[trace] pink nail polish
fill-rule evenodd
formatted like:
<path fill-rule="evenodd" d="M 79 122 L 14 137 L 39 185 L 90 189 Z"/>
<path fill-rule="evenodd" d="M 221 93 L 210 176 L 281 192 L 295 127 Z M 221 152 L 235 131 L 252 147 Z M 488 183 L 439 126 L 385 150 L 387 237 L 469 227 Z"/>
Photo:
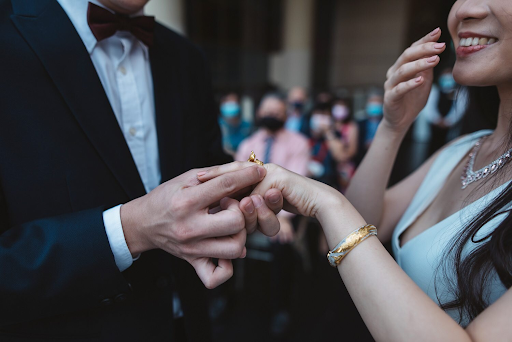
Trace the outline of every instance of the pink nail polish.
<path fill-rule="evenodd" d="M 434 48 L 439 49 L 440 49 L 444 48 L 446 44 L 444 42 L 442 43 L 438 43 L 434 44 Z"/>
<path fill-rule="evenodd" d="M 206 171 L 202 171 L 202 172 L 197 173 L 197 177 L 201 177 L 205 175 L 207 172 Z"/>
<path fill-rule="evenodd" d="M 427 62 L 432 63 L 436 62 L 438 57 L 437 55 L 435 56 L 433 56 L 427 59 Z"/>
<path fill-rule="evenodd" d="M 423 79 L 423 78 L 424 77 L 420 76 L 416 78 L 415 81 L 416 83 L 420 83 Z"/>
<path fill-rule="evenodd" d="M 430 33 L 431 36 L 435 36 L 440 30 L 439 26 L 438 28 L 437 28 Z"/>

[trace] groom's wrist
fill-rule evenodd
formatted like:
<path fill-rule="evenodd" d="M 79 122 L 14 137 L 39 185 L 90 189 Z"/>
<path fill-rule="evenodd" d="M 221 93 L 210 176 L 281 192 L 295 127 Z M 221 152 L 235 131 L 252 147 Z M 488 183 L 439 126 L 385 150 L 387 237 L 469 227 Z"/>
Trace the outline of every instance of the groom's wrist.
<path fill-rule="evenodd" d="M 147 237 L 145 236 L 143 227 L 144 221 L 142 214 L 143 210 L 141 210 L 143 198 L 138 198 L 123 205 L 120 209 L 121 223 L 122 223 L 123 231 L 128 248 L 134 258 L 140 255 L 141 253 L 151 249 L 149 245 Z"/>

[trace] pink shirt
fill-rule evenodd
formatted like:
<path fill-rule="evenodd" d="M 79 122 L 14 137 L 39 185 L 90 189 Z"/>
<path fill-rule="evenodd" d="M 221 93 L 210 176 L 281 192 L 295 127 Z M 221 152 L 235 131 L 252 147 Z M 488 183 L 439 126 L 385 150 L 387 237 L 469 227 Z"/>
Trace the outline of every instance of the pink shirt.
<path fill-rule="evenodd" d="M 296 133 L 285 129 L 282 129 L 275 134 L 270 154 L 270 158 L 269 162 L 276 164 L 301 175 L 306 176 L 310 159 L 310 149 L 308 139 L 300 133 Z M 271 136 L 265 129 L 260 129 L 241 143 L 237 151 L 236 160 L 245 161 L 249 158 L 251 151 L 255 152 L 257 159 L 264 161 L 267 144 L 267 138 Z"/>

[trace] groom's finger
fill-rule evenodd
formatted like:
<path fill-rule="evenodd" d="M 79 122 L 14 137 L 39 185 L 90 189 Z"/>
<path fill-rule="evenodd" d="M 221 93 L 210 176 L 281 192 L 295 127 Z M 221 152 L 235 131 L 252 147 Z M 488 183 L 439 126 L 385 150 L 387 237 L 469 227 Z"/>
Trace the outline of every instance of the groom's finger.
<path fill-rule="evenodd" d="M 208 207 L 213 203 L 215 203 L 225 197 L 230 197 L 237 193 L 241 190 L 258 183 L 266 176 L 266 168 L 253 164 L 253 166 L 239 170 L 226 173 L 199 185 L 185 189 L 187 192 L 191 193 L 191 197 L 197 199 L 197 204 L 198 208 L 203 208 Z"/>
<path fill-rule="evenodd" d="M 233 266 L 231 260 L 219 259 L 217 266 L 213 263 L 212 259 L 208 258 L 200 258 L 191 262 L 197 274 L 207 289 L 212 289 L 220 285 L 228 280 L 232 277 L 233 273 Z"/>
<path fill-rule="evenodd" d="M 258 219 L 259 229 L 262 233 L 270 237 L 275 235 L 279 232 L 280 226 L 279 220 L 277 219 L 276 215 L 273 211 L 268 208 L 263 197 L 259 195 L 252 195 L 251 198 L 253 202 L 256 209 Z"/>
<path fill-rule="evenodd" d="M 213 167 L 208 169 L 203 169 L 198 172 L 197 175 L 198 180 L 202 182 L 206 182 L 219 176 L 227 173 L 244 169 L 255 165 L 255 163 L 249 162 L 237 161 L 230 163 Z"/>
<path fill-rule="evenodd" d="M 258 218 L 256 209 L 252 200 L 250 197 L 246 197 L 240 201 L 240 208 L 245 218 L 245 224 L 248 235 L 249 234 L 253 233 L 256 229 L 258 224 Z"/>

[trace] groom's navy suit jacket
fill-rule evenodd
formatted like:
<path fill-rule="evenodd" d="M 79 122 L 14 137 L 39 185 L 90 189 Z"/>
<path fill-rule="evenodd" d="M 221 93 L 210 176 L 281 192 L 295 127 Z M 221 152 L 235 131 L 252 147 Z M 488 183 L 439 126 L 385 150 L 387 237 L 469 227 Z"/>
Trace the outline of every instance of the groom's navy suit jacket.
<path fill-rule="evenodd" d="M 0 341 L 172 341 L 173 329 L 172 291 L 177 290 L 181 298 L 189 340 L 209 341 L 210 328 L 207 316 L 205 289 L 190 265 L 159 250 L 144 253 L 131 267 L 121 273 L 116 266 L 104 228 L 102 211 L 145 194 L 144 186 L 89 55 L 74 27 L 56 0 L 0 0 Z M 162 181 L 166 181 L 189 169 L 229 161 L 223 152 L 211 92 L 211 84 L 202 54 L 182 37 L 157 24 L 154 45 L 149 51 L 153 78 Z"/>

